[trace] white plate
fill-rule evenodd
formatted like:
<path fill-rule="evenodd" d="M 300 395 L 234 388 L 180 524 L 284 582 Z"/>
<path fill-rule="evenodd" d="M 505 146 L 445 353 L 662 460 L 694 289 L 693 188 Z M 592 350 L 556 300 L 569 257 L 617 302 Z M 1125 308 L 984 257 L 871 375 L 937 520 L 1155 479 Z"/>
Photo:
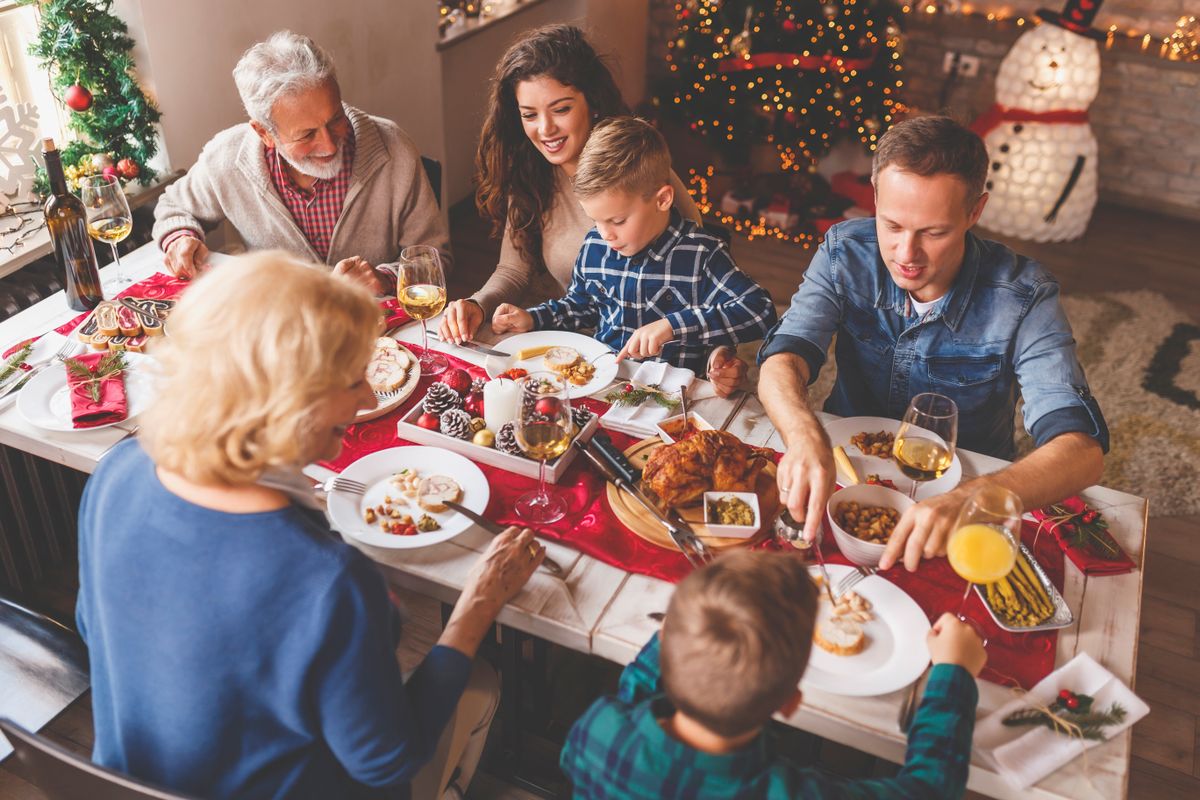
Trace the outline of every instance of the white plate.
<path fill-rule="evenodd" d="M 510 337 L 488 347 L 515 355 L 521 349 L 546 346 L 563 346 L 575 348 L 585 359 L 594 362 L 596 371 L 591 381 L 583 385 L 567 384 L 567 393 L 570 398 L 586 397 L 604 389 L 617 377 L 618 365 L 615 360 L 615 354 L 604 344 L 590 337 L 573 332 L 551 331 L 535 331 Z M 531 373 L 547 371 L 542 356 L 518 361 L 514 357 L 504 358 L 489 355 L 484 365 L 489 377 L 493 377 L 512 368 L 522 368 Z M 596 358 L 607 353 L 612 355 Z"/>
<path fill-rule="evenodd" d="M 407 370 L 405 382 L 390 396 L 384 397 L 376 393 L 377 405 L 374 409 L 363 410 L 356 414 L 355 423 L 359 423 L 375 419 L 388 413 L 396 408 L 411 396 L 416 389 L 421 377 L 421 372 L 419 361 L 415 355 L 402 344 L 399 344 L 399 349 L 406 353 L 411 360 Z"/>
<path fill-rule="evenodd" d="M 30 424 L 43 429 L 59 432 L 85 432 L 100 429 L 127 422 L 146 410 L 154 398 L 152 359 L 144 354 L 125 352 L 127 366 L 124 376 L 128 412 L 125 419 L 86 428 L 75 428 L 72 422 L 70 397 L 67 385 L 67 374 L 65 364 L 51 365 L 32 378 L 26 386 L 18 392 L 16 405 L 19 412 Z"/>
<path fill-rule="evenodd" d="M 802 689 L 813 689 L 845 696 L 876 696 L 900 690 L 918 679 L 930 661 L 925 639 L 931 626 L 924 612 L 908 594 L 882 577 L 875 575 L 861 580 L 852 590 L 872 604 L 873 620 L 862 625 L 868 642 L 862 652 L 849 656 L 834 655 L 813 644 L 809 662 L 801 682 Z M 854 568 L 830 563 L 827 568 L 834 585 Z M 827 614 L 829 603 L 822 588 L 818 611 Z M 812 575 L 820 574 L 818 568 L 811 568 Z"/>
<path fill-rule="evenodd" d="M 399 496 L 400 492 L 390 487 L 389 480 L 393 474 L 406 467 L 417 471 L 419 476 L 444 475 L 453 478 L 462 488 L 461 505 L 482 514 L 490 499 L 490 488 L 482 471 L 465 457 L 441 448 L 424 446 L 401 446 L 372 453 L 350 464 L 341 474 L 345 478 L 365 484 L 367 488 L 365 495 L 353 495 L 335 491 L 329 496 L 327 504 L 335 529 L 373 546 L 396 549 L 410 549 L 430 546 L 452 539 L 473 525 L 473 521 L 451 510 L 434 513 L 424 511 L 412 500 L 410 513 L 414 519 L 427 512 L 441 524 L 441 530 L 407 536 L 386 534 L 376 525 L 368 525 L 363 518 L 364 509 L 382 504 L 385 495 Z"/>
<path fill-rule="evenodd" d="M 851 437 L 860 432 L 874 433 L 884 431 L 894 434 L 899 430 L 901 422 L 890 418 L 868 417 L 848 417 L 829 422 L 824 426 L 833 446 L 842 445 L 860 478 L 865 481 L 867 474 L 877 474 L 882 479 L 890 479 L 899 491 L 907 494 L 913 481 L 903 474 L 895 460 L 865 455 L 850 443 Z M 962 464 L 956 453 L 950 468 L 939 478 L 919 485 L 914 498 L 919 501 L 943 494 L 956 487 L 962 478 Z"/>

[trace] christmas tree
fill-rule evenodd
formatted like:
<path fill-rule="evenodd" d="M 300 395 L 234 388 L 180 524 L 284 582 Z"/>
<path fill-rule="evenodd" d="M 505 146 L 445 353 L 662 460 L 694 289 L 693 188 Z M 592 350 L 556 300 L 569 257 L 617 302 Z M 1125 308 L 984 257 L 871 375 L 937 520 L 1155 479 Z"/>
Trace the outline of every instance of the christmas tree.
<path fill-rule="evenodd" d="M 856 139 L 871 150 L 900 109 L 898 94 L 902 86 L 899 12 L 889 2 L 874 0 L 683 0 L 675 5 L 679 26 L 674 40 L 668 43 L 668 60 L 672 82 L 670 90 L 659 95 L 660 106 L 677 114 L 695 131 L 707 137 L 718 151 L 734 162 L 746 162 L 753 144 L 768 142 L 778 149 L 783 169 L 807 169 L 839 139 Z"/>
<path fill-rule="evenodd" d="M 131 52 L 134 45 L 124 22 L 111 12 L 112 0 L 43 0 L 39 8 L 40 20 L 37 37 L 28 50 L 49 73 L 56 93 L 71 110 L 67 125 L 79 137 L 62 148 L 62 158 L 70 174 L 89 174 L 111 169 L 124 179 L 138 178 L 144 185 L 156 176 L 146 163 L 158 152 L 156 124 L 161 113 L 139 85 Z M 21 0 L 26 4 L 37 0 Z"/>

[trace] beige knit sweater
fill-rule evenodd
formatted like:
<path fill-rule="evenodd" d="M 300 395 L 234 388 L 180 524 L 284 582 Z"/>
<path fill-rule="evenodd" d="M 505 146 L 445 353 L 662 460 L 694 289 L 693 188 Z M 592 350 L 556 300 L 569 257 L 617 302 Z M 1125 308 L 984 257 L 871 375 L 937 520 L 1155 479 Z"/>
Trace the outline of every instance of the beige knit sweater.
<path fill-rule="evenodd" d="M 505 226 L 498 266 L 483 287 L 472 296 L 482 307 L 488 320 L 500 303 L 509 302 L 528 307 L 552 297 L 561 297 L 569 286 L 573 267 L 587 233 L 594 225 L 574 195 L 571 179 L 562 168 L 556 168 L 556 192 L 543 223 L 541 262 L 524 257 L 514 244 L 511 234 L 511 226 Z M 698 209 L 676 174 L 671 172 L 671 183 L 675 190 L 675 206 L 683 216 L 699 223 L 701 219 Z"/>
<path fill-rule="evenodd" d="M 413 142 L 395 123 L 345 106 L 355 134 L 355 155 L 350 185 L 333 232 L 327 263 L 331 265 L 347 257 L 360 256 L 373 265 L 394 262 L 403 247 L 415 244 L 431 244 L 442 250 L 447 271 L 452 265 L 449 255 L 449 235 Z M 183 227 L 201 234 L 226 219 L 235 227 L 249 250 L 280 248 L 313 262 L 321 262 L 274 189 L 266 163 L 263 143 L 246 122 L 220 132 L 209 141 L 188 174 L 167 188 L 155 208 L 154 238 L 160 246 L 167 235 Z"/>

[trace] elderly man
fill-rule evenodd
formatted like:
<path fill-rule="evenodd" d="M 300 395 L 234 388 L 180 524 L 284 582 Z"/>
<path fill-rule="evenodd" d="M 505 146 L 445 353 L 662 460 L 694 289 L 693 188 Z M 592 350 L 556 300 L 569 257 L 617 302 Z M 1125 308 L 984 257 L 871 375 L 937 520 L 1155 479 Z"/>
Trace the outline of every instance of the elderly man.
<path fill-rule="evenodd" d="M 872 169 L 877 218 L 853 220 L 832 227 L 809 267 L 787 313 L 765 341 L 760 353 L 760 398 L 788 448 L 778 470 L 778 484 L 793 518 L 805 521 L 805 536 L 813 539 L 834 484 L 835 471 L 830 442 L 807 404 L 807 385 L 815 379 L 835 333 L 838 377 L 825 410 L 843 416 L 902 416 L 911 397 L 927 391 L 949 396 L 959 407 L 959 445 L 998 457 L 1012 459 L 1017 392 L 1022 395 L 1024 423 L 1037 448 L 1011 466 L 914 505 L 901 518 L 879 566 L 886 569 L 901 558 L 914 571 L 921 558 L 943 554 L 957 515 L 967 497 L 986 482 L 1014 490 L 1027 509 L 1040 507 L 1086 488 L 1100 479 L 1109 432 L 1075 355 L 1071 330 L 1059 301 L 1059 284 L 1040 264 L 970 233 L 986 203 L 987 152 L 979 137 L 946 117 L 923 117 L 897 124 L 880 140 Z"/>
<path fill-rule="evenodd" d="M 209 142 L 188 174 L 167 189 L 156 207 L 154 233 L 171 273 L 189 279 L 205 266 L 209 252 L 204 243 L 204 230 L 228 218 L 250 249 L 285 249 L 304 259 L 332 264 L 335 271 L 379 292 L 389 289 L 395 278 L 377 265 L 395 261 L 403 247 L 420 243 L 438 247 L 448 268 L 448 234 L 414 144 L 396 124 L 343 104 L 333 64 L 328 54 L 307 37 L 283 30 L 249 49 L 237 64 L 233 76 L 250 121 L 222 131 Z"/>

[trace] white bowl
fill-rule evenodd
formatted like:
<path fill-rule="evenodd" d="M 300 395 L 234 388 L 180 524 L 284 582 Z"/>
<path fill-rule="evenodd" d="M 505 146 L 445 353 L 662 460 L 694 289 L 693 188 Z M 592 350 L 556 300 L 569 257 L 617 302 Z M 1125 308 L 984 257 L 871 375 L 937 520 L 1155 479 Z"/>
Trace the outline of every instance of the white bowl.
<path fill-rule="evenodd" d="M 761 514 L 757 494 L 749 492 L 737 492 L 729 491 L 723 492 L 711 491 L 704 493 L 704 519 L 709 535 L 720 538 L 734 538 L 747 539 L 753 537 L 758 531 L 761 526 Z M 732 497 L 742 500 L 751 507 L 754 517 L 754 523 L 746 526 L 734 525 L 725 525 L 708 522 L 709 518 L 709 504 L 728 497 Z"/>
<path fill-rule="evenodd" d="M 881 506 L 895 509 L 902 515 L 914 502 L 903 493 L 885 486 L 873 484 L 857 484 L 840 489 L 831 496 L 827 504 L 827 521 L 840 550 L 850 561 L 861 566 L 877 567 L 886 547 L 882 544 L 876 544 L 862 540 L 840 527 L 835 520 L 834 511 L 839 504 L 845 502 L 855 502 L 862 506 Z"/>
<path fill-rule="evenodd" d="M 677 441 L 673 432 L 679 432 L 684 421 L 684 415 L 680 414 L 661 421 L 655 425 L 660 437 L 666 444 L 671 444 Z M 715 426 L 694 412 L 688 412 L 687 417 L 697 431 L 714 430 Z"/>

